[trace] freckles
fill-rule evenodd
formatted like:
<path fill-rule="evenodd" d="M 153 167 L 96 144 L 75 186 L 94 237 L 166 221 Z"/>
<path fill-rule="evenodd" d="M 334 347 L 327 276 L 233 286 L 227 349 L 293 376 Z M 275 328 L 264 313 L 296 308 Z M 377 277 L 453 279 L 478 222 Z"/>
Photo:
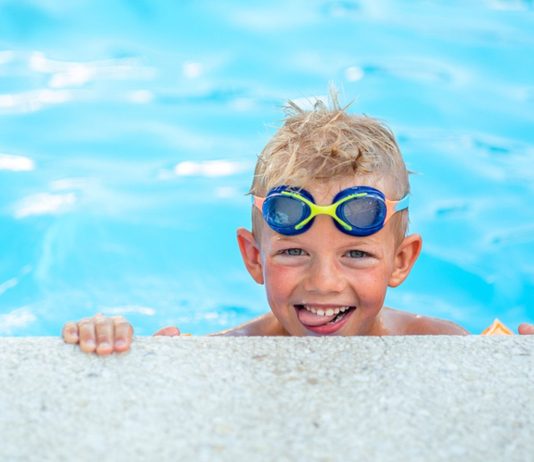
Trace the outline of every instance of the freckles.
<path fill-rule="evenodd" d="M 284 265 L 277 265 L 270 263 L 272 264 L 266 265 L 265 276 L 266 280 L 275 281 L 277 280 L 288 281 L 297 279 L 295 269 Z"/>
<path fill-rule="evenodd" d="M 268 274 L 276 276 L 285 275 L 287 275 L 293 273 L 294 271 L 293 269 L 286 266 L 280 265 L 277 266 L 273 265 L 265 272 Z"/>
<path fill-rule="evenodd" d="M 266 287 L 269 300 L 278 306 L 285 305 L 296 287 L 299 285 L 299 276 L 296 274 L 295 269 L 282 265 L 268 265 L 264 274 Z"/>
<path fill-rule="evenodd" d="M 275 290 L 277 292 L 284 292 L 286 287 L 291 286 L 292 283 L 291 280 L 290 272 L 281 268 L 279 269 L 273 269 L 266 271 L 265 276 L 265 280 L 266 284 L 271 290 Z"/>
<path fill-rule="evenodd" d="M 383 275 L 371 273 L 361 277 L 352 285 L 359 298 L 362 308 L 367 307 L 372 307 L 373 309 L 377 306 L 383 304 L 385 298 L 387 286 L 387 281 Z"/>
<path fill-rule="evenodd" d="M 264 266 L 264 272 L 265 282 L 269 281 L 271 283 L 275 283 L 280 280 L 282 280 L 287 277 L 288 273 L 290 273 L 286 267 L 282 266 L 274 265 L 272 263 Z"/>

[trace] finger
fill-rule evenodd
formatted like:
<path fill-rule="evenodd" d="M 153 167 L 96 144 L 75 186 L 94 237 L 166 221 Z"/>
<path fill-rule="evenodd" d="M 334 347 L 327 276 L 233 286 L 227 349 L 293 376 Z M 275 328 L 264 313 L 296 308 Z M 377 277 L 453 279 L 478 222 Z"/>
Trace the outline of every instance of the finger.
<path fill-rule="evenodd" d="M 180 334 L 180 330 L 176 327 L 166 327 L 161 329 L 154 334 L 154 336 L 179 336 Z"/>
<path fill-rule="evenodd" d="M 85 352 L 88 353 L 94 352 L 96 348 L 96 338 L 94 320 L 89 318 L 81 320 L 78 324 L 79 336 L 80 349 Z"/>
<path fill-rule="evenodd" d="M 519 325 L 518 329 L 518 333 L 524 335 L 534 335 L 534 324 L 523 323 Z"/>
<path fill-rule="evenodd" d="M 73 322 L 67 322 L 64 326 L 62 332 L 62 336 L 65 342 L 65 343 L 72 344 L 77 344 L 79 340 L 78 327 L 77 323 Z"/>
<path fill-rule="evenodd" d="M 124 318 L 120 316 L 113 318 L 114 338 L 114 347 L 115 351 L 119 352 L 123 352 L 128 350 L 132 342 L 133 332 L 133 328 L 129 322 Z"/>
<path fill-rule="evenodd" d="M 109 318 L 97 315 L 94 322 L 95 327 L 96 341 L 96 353 L 99 355 L 107 355 L 113 352 L 114 333 L 113 326 L 113 321 Z"/>

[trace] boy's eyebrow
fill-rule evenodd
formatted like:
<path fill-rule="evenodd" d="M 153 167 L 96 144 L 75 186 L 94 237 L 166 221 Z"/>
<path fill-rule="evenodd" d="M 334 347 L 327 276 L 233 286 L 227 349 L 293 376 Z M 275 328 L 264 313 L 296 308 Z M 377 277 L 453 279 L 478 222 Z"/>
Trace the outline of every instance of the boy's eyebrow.
<path fill-rule="evenodd" d="M 289 236 L 276 236 L 275 241 L 276 242 L 289 242 L 293 243 L 294 242 L 298 242 L 298 239 L 295 239 L 295 237 Z"/>
<path fill-rule="evenodd" d="M 274 240 L 272 241 L 274 245 L 275 244 L 286 245 L 301 246 L 305 245 L 304 239 L 300 239 L 298 238 L 302 236 L 285 236 L 279 235 L 281 236 L 276 236 Z"/>
<path fill-rule="evenodd" d="M 347 247 L 354 246 L 359 247 L 363 245 L 372 245 L 376 244 L 376 235 L 366 236 L 362 237 L 350 236 L 345 243 L 346 236 L 340 236 L 340 240 L 337 244 L 338 247 Z M 274 243 L 286 244 L 284 243 L 295 245 L 306 245 L 305 239 L 305 235 L 291 236 L 286 236 L 280 235 L 275 237 Z"/>

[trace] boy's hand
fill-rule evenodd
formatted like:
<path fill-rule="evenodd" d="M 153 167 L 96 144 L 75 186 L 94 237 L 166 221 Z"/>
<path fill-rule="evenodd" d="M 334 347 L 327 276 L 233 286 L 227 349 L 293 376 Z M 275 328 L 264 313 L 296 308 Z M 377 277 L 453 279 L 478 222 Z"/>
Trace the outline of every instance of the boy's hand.
<path fill-rule="evenodd" d="M 518 333 L 524 335 L 534 335 L 534 324 L 523 323 L 519 325 L 518 329 Z"/>
<path fill-rule="evenodd" d="M 161 329 L 154 334 L 154 336 L 179 336 L 180 334 L 180 330 L 176 327 L 166 327 Z"/>
<path fill-rule="evenodd" d="M 79 344 L 81 350 L 87 353 L 95 352 L 98 355 L 108 355 L 114 352 L 123 352 L 129 350 L 132 341 L 133 333 L 133 328 L 129 322 L 124 318 L 120 316 L 112 317 L 106 317 L 100 314 L 96 314 L 93 318 L 86 318 L 76 322 L 68 322 L 64 325 L 62 333 L 65 343 L 72 344 Z"/>

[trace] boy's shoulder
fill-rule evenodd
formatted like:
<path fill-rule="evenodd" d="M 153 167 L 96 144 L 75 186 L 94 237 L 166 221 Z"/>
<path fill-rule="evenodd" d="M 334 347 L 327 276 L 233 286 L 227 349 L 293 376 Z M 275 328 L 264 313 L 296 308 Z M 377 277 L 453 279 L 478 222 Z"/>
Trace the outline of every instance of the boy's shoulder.
<path fill-rule="evenodd" d="M 388 331 L 388 335 L 469 335 L 469 332 L 460 326 L 452 322 L 436 318 L 416 314 L 384 307 L 382 317 L 385 329 Z"/>
<path fill-rule="evenodd" d="M 271 311 L 265 314 L 237 326 L 211 335 L 216 336 L 285 336 L 289 335 Z"/>

